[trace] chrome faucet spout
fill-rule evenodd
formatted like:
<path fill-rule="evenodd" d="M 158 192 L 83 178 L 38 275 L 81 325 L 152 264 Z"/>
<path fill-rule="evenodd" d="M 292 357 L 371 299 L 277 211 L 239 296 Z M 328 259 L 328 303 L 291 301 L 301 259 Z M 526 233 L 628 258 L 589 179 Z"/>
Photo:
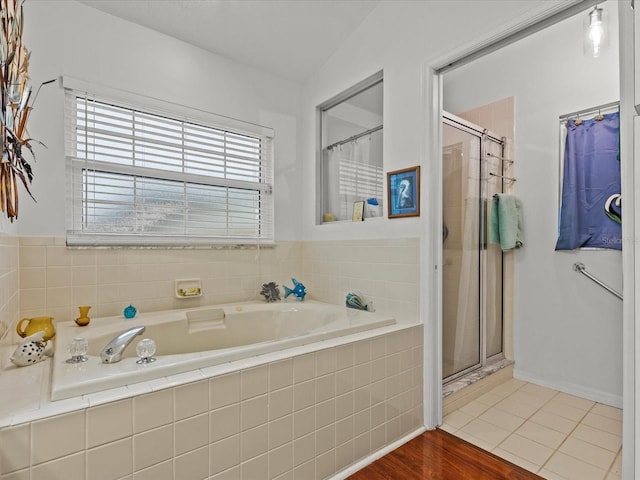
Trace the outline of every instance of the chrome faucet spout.
<path fill-rule="evenodd" d="M 106 345 L 100 354 L 103 363 L 115 363 L 120 361 L 122 357 L 122 354 L 127 346 L 131 343 L 136 336 L 142 334 L 145 330 L 145 326 L 135 326 L 119 334 Z"/>

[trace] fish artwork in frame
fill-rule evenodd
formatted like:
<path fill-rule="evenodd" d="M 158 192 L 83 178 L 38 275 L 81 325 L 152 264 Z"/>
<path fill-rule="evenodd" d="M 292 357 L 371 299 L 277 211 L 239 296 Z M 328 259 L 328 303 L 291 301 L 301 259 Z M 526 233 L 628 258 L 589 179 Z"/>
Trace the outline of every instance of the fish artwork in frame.
<path fill-rule="evenodd" d="M 397 218 L 415 216 L 420 216 L 420 166 L 417 166 L 390 172 L 387 173 L 388 218 Z"/>

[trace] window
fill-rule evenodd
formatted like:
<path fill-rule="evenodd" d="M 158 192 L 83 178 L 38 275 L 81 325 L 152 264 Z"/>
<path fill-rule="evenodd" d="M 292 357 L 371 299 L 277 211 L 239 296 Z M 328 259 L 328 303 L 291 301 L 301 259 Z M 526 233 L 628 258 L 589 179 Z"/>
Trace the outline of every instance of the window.
<path fill-rule="evenodd" d="M 318 224 L 338 220 L 351 220 L 355 201 L 365 201 L 364 218 L 381 215 L 384 183 L 382 153 L 383 127 L 383 86 L 382 71 L 319 106 L 320 143 L 321 147 L 320 160 L 320 181 L 318 186 L 320 211 L 318 213 Z"/>
<path fill-rule="evenodd" d="M 69 226 L 66 239 L 69 245 L 179 245 L 225 243 L 252 243 L 273 241 L 272 155 L 272 136 L 241 131 L 161 113 L 145 108 L 138 108 L 68 89 L 66 93 L 68 186 L 69 196 Z"/>

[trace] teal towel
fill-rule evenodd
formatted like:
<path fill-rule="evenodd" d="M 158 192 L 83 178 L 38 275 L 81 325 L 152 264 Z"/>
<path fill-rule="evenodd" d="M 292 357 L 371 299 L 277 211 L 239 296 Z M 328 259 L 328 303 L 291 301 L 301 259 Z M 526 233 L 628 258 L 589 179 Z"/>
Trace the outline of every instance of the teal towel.
<path fill-rule="evenodd" d="M 491 242 L 500 244 L 503 251 L 520 248 L 524 245 L 522 239 L 522 231 L 523 227 L 521 207 L 520 201 L 514 195 L 500 194 L 495 194 L 493 198 L 489 230 Z"/>

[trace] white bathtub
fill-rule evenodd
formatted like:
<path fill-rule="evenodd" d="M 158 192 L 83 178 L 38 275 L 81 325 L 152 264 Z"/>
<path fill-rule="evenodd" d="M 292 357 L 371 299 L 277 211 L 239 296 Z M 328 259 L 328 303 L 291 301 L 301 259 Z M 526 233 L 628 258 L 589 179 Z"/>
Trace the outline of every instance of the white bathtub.
<path fill-rule="evenodd" d="M 181 373 L 355 333 L 395 324 L 394 317 L 306 300 L 304 302 L 258 303 L 229 304 L 142 314 L 132 319 L 121 317 L 94 318 L 87 327 L 79 327 L 73 322 L 58 323 L 51 389 L 51 400 L 59 400 Z M 127 348 L 120 363 L 103 364 L 99 355 L 104 346 L 119 333 L 142 324 L 147 328 L 142 335 L 135 338 Z M 76 364 L 66 363 L 68 346 L 72 339 L 79 336 L 86 338 L 89 342 L 88 362 Z M 156 361 L 149 364 L 137 364 L 136 345 L 142 338 L 152 338 L 157 344 Z"/>

